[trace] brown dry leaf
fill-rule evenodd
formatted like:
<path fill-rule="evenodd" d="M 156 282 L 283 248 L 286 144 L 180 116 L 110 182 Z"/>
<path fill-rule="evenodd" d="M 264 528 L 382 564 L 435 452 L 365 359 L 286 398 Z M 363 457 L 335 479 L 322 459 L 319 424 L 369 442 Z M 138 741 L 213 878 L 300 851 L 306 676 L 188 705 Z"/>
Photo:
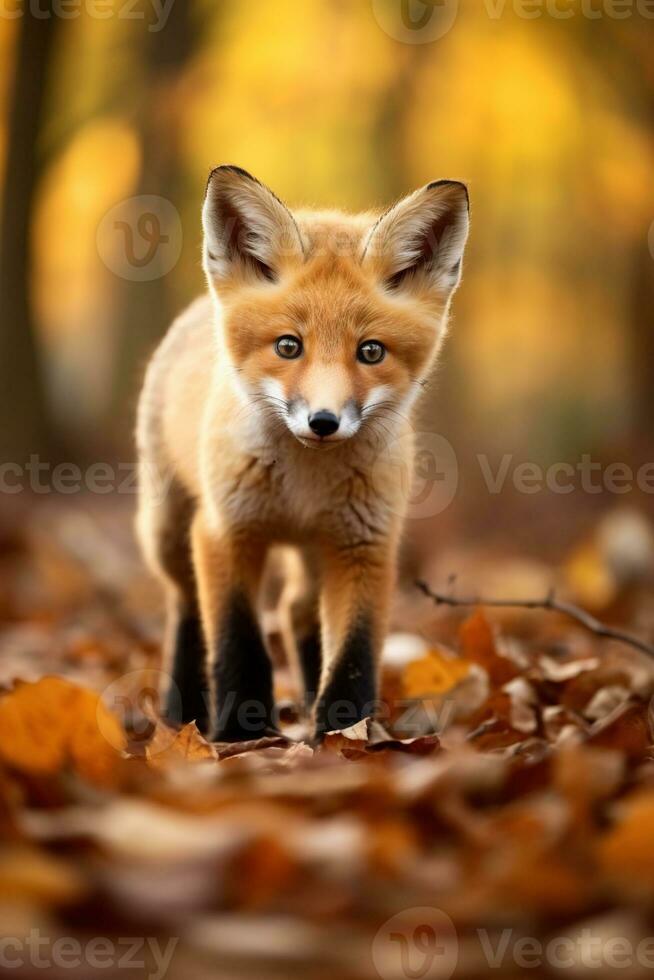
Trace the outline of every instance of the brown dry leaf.
<path fill-rule="evenodd" d="M 403 739 L 388 737 L 371 742 L 369 746 L 369 751 L 378 752 L 393 751 L 413 755 L 431 755 L 440 749 L 441 745 L 439 736 L 435 734 L 427 734 Z"/>
<path fill-rule="evenodd" d="M 328 732 L 325 736 L 321 745 L 322 750 L 337 752 L 348 758 L 359 757 L 365 753 L 369 743 L 371 718 L 366 718 L 345 729 Z"/>
<path fill-rule="evenodd" d="M 538 660 L 538 666 L 542 675 L 545 679 L 554 683 L 564 683 L 577 677 L 581 674 L 598 668 L 600 661 L 598 657 L 589 657 L 560 661 L 544 654 Z"/>
<path fill-rule="evenodd" d="M 506 657 L 500 654 L 497 649 L 493 630 L 484 612 L 480 609 L 465 621 L 460 628 L 460 648 L 462 657 L 479 665 L 487 671 L 492 686 L 500 687 L 514 679 L 518 673 L 516 666 Z"/>
<path fill-rule="evenodd" d="M 299 875 L 298 864 L 285 842 L 272 834 L 263 834 L 250 841 L 237 853 L 226 871 L 230 899 L 238 904 L 250 908 L 260 906 L 273 899 L 279 901 L 280 894 L 296 886 Z"/>
<path fill-rule="evenodd" d="M 218 750 L 205 740 L 194 722 L 188 723 L 177 733 L 158 721 L 152 739 L 146 748 L 146 756 L 149 766 L 160 769 L 185 762 L 195 762 L 218 761 Z"/>
<path fill-rule="evenodd" d="M 544 733 L 550 743 L 564 743 L 570 739 L 581 738 L 586 729 L 584 719 L 580 716 L 569 711 L 561 705 L 549 705 L 542 708 L 542 717 Z"/>
<path fill-rule="evenodd" d="M 618 705 L 612 713 L 594 724 L 590 729 L 589 740 L 593 745 L 623 752 L 627 757 L 635 761 L 643 759 L 650 749 L 650 736 L 647 706 L 640 702 L 629 701 Z"/>
<path fill-rule="evenodd" d="M 552 776 L 553 785 L 572 803 L 577 820 L 584 819 L 590 815 L 590 809 L 597 801 L 610 798 L 620 787 L 624 774 L 625 767 L 623 755 L 619 752 L 596 748 L 583 744 L 570 743 L 563 746 L 553 755 Z"/>
<path fill-rule="evenodd" d="M 69 765 L 88 781 L 101 786 L 113 785 L 118 781 L 121 767 L 121 753 L 126 745 L 125 733 L 117 718 L 105 707 L 98 694 L 58 677 L 46 677 L 35 683 L 20 683 L 0 700 L 0 757 L 11 767 L 28 774 L 54 776 Z"/>
<path fill-rule="evenodd" d="M 395 817 L 388 817 L 374 822 L 368 831 L 367 842 L 369 860 L 376 871 L 383 874 L 391 874 L 407 866 L 409 862 L 413 860 L 418 852 L 418 844 L 416 831 L 408 820 Z"/>
<path fill-rule="evenodd" d="M 87 891 L 86 883 L 74 866 L 61 859 L 28 845 L 14 845 L 11 849 L 0 852 L 0 902 L 39 902 L 48 906 L 65 905 L 82 899 Z"/>
<path fill-rule="evenodd" d="M 531 909 L 541 914 L 562 915 L 578 913 L 589 899 L 590 888 L 586 876 L 562 857 L 554 853 L 538 854 L 525 854 L 518 851 L 513 854 L 514 859 L 507 868 L 501 870 L 496 883 L 499 893 L 498 897 L 502 903 L 522 910 Z"/>
<path fill-rule="evenodd" d="M 531 684 L 522 677 L 518 677 L 503 686 L 503 691 L 508 695 L 510 703 L 509 721 L 513 729 L 524 734 L 531 734 L 535 732 L 538 726 L 537 710 L 538 702 L 536 692 Z"/>
<path fill-rule="evenodd" d="M 640 882 L 645 881 L 654 887 L 654 849 L 651 844 L 651 829 L 654 824 L 654 792 L 646 791 L 633 796 L 622 805 L 620 818 L 615 826 L 598 842 L 598 853 L 599 859 L 605 871 L 616 877 L 628 880 L 633 876 Z"/>
<path fill-rule="evenodd" d="M 327 733 L 321 747 L 329 752 L 337 752 L 345 758 L 352 759 L 361 758 L 370 753 L 378 753 L 388 751 L 396 751 L 414 755 L 430 755 L 440 748 L 440 740 L 436 733 L 401 739 L 392 737 L 379 722 L 372 718 L 368 717 L 347 728 Z"/>
<path fill-rule="evenodd" d="M 483 705 L 468 720 L 468 738 L 480 751 L 496 751 L 521 742 L 525 734 L 535 731 L 538 723 L 531 704 L 523 688 L 510 692 L 510 683 L 500 690 L 496 690 L 488 697 Z M 514 717 L 522 728 L 514 727 Z"/>
<path fill-rule="evenodd" d="M 270 735 L 255 740 L 240 742 L 221 742 L 213 743 L 212 747 L 215 751 L 218 759 L 222 760 L 241 755 L 248 754 L 271 748 L 280 748 L 285 749 L 293 746 L 294 743 L 290 743 L 289 739 L 282 735 Z"/>

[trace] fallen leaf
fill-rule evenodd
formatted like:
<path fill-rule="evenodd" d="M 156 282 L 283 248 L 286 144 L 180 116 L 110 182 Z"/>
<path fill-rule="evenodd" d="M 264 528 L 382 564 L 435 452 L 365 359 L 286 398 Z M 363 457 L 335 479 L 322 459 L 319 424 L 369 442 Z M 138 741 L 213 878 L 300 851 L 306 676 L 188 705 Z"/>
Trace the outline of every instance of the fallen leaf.
<path fill-rule="evenodd" d="M 650 748 L 650 734 L 648 720 L 647 706 L 639 702 L 630 701 L 619 704 L 610 714 L 591 725 L 588 738 L 589 743 L 599 747 L 621 751 L 632 760 L 639 761 L 646 756 Z"/>
<path fill-rule="evenodd" d="M 480 665 L 485 669 L 493 687 L 500 687 L 517 677 L 518 670 L 509 658 L 499 653 L 496 644 L 493 629 L 482 609 L 478 610 L 462 624 L 459 635 L 461 656 L 467 660 Z"/>
<path fill-rule="evenodd" d="M 102 786 L 114 784 L 119 776 L 121 754 L 126 744 L 126 736 L 118 720 L 106 707 L 96 693 L 58 677 L 47 677 L 35 683 L 18 683 L 15 689 L 0 699 L 0 757 L 10 767 L 28 774 L 53 776 L 70 767 L 89 782 Z"/>
<path fill-rule="evenodd" d="M 33 901 L 50 906 L 66 905 L 81 900 L 88 891 L 88 885 L 78 870 L 71 864 L 32 846 L 22 844 L 0 852 L 0 902 L 10 901 L 14 903 Z"/>
<path fill-rule="evenodd" d="M 265 736 L 259 739 L 239 742 L 217 742 L 212 744 L 212 747 L 216 752 L 218 759 L 222 760 L 241 755 L 254 753 L 265 749 L 274 748 L 287 748 L 292 744 L 284 735 L 278 736 Z"/>
<path fill-rule="evenodd" d="M 619 878 L 634 878 L 638 881 L 644 881 L 654 888 L 654 849 L 651 845 L 651 829 L 654 824 L 654 792 L 646 791 L 633 796 L 621 805 L 618 818 L 614 827 L 600 839 L 597 850 L 600 862 L 605 870 Z"/>
<path fill-rule="evenodd" d="M 470 672 L 470 664 L 463 660 L 452 655 L 448 655 L 437 649 L 432 649 L 422 657 L 409 663 L 404 669 L 402 677 L 402 684 L 404 697 L 414 699 L 445 692 L 455 687 Z"/>
<path fill-rule="evenodd" d="M 388 751 L 395 751 L 415 755 L 429 755 L 440 748 L 440 738 L 435 734 L 421 735 L 404 739 L 392 737 L 379 722 L 372 718 L 368 717 L 345 729 L 333 731 L 326 734 L 322 744 L 324 750 L 340 753 L 343 757 L 353 759 L 362 757 L 369 753 L 378 753 Z"/>
<path fill-rule="evenodd" d="M 149 764 L 155 768 L 162 769 L 184 762 L 204 762 L 212 760 L 218 761 L 218 752 L 216 748 L 205 740 L 194 722 L 186 724 L 180 731 L 176 732 L 159 722 L 156 727 L 152 739 L 146 747 L 146 758 Z"/>

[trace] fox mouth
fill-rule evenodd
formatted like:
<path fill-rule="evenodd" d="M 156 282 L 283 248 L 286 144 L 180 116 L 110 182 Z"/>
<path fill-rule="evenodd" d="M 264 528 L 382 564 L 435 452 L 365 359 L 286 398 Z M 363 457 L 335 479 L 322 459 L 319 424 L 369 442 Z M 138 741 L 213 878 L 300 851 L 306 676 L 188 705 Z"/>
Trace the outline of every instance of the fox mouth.
<path fill-rule="evenodd" d="M 363 421 L 361 409 L 353 400 L 346 403 L 340 411 L 321 408 L 313 411 L 303 398 L 283 398 L 281 392 L 269 382 L 263 389 L 263 399 L 271 416 L 281 422 L 300 444 L 306 448 L 319 450 L 332 449 L 349 441 L 357 434 Z"/>
<path fill-rule="evenodd" d="M 324 437 L 301 435 L 290 430 L 297 440 L 301 444 L 307 448 L 317 450 L 327 450 L 332 449 L 348 441 L 351 437 L 346 436 Z"/>
<path fill-rule="evenodd" d="M 341 417 L 339 426 L 337 430 L 323 434 L 313 431 L 308 419 L 301 420 L 289 413 L 286 422 L 288 429 L 301 444 L 307 448 L 322 450 L 331 449 L 350 442 L 360 429 L 360 423 L 358 419 Z"/>

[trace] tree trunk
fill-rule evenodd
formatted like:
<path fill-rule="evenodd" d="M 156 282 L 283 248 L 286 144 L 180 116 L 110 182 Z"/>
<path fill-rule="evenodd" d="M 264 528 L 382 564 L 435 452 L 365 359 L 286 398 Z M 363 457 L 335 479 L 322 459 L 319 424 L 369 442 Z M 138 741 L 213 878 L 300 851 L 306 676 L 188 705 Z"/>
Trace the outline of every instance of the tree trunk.
<path fill-rule="evenodd" d="M 172 7 L 168 21 L 160 32 L 145 35 L 146 95 L 138 122 L 142 141 L 142 165 L 137 195 L 156 195 L 170 201 L 179 212 L 183 188 L 183 176 L 180 158 L 180 100 L 175 88 L 178 79 L 194 48 L 195 41 L 191 5 L 187 2 L 175 2 Z M 144 363 L 168 325 L 174 311 L 169 280 L 157 274 L 145 281 L 125 281 L 114 370 L 114 380 L 109 419 L 119 444 L 123 439 L 124 433 L 132 428 L 135 402 Z"/>
<path fill-rule="evenodd" d="M 631 352 L 633 360 L 635 388 L 634 409 L 634 426 L 637 443 L 650 452 L 654 441 L 654 229 L 650 235 L 651 253 L 646 240 L 643 241 L 634 257 L 634 275 L 632 289 L 631 318 Z"/>
<path fill-rule="evenodd" d="M 21 462 L 33 452 L 47 456 L 54 450 L 53 437 L 48 420 L 31 299 L 31 236 L 34 199 L 41 172 L 38 142 L 42 121 L 46 80 L 57 27 L 57 17 L 35 17 L 26 11 L 20 19 L 15 69 L 8 125 L 8 150 L 2 198 L 3 214 L 0 233 L 0 414 L 2 425 L 0 437 L 0 460 Z"/>

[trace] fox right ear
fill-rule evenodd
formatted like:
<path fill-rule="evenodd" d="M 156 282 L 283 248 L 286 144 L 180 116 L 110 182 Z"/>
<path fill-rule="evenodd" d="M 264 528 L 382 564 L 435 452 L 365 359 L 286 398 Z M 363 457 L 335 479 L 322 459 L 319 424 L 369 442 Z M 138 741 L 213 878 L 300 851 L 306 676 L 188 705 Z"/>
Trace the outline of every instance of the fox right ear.
<path fill-rule="evenodd" d="M 303 258 L 303 246 L 299 229 L 290 211 L 270 190 L 241 168 L 225 165 L 212 170 L 209 177 L 203 210 L 204 246 L 204 266 L 207 276 L 220 289 L 220 284 L 231 282 L 276 282 L 286 266 Z"/>
<path fill-rule="evenodd" d="M 386 289 L 394 292 L 398 291 L 425 290 L 427 294 L 433 291 L 448 299 L 460 281 L 462 260 L 469 229 L 469 198 L 466 186 L 459 181 L 438 180 L 409 195 L 383 214 L 371 230 L 364 247 L 362 262 L 374 270 Z"/>

